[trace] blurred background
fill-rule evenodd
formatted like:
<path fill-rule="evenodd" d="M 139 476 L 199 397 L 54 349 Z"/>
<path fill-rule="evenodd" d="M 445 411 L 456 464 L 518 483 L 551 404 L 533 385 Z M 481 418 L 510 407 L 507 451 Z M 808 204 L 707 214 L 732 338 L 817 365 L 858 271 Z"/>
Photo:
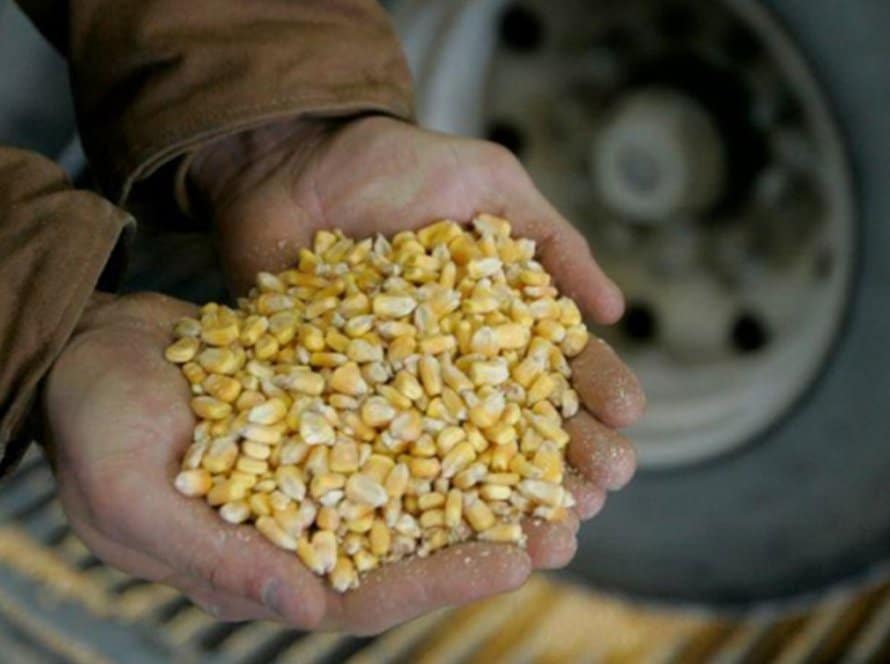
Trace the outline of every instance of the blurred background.
<path fill-rule="evenodd" d="M 219 625 L 172 590 L 127 578 L 94 559 L 66 527 L 46 464 L 33 455 L 0 494 L 0 660 L 119 662 L 500 661 L 719 662 L 890 661 L 890 416 L 887 405 L 890 392 L 890 166 L 890 4 L 880 0 L 409 0 L 388 3 L 415 74 L 419 121 L 429 127 L 498 141 L 518 155 L 546 195 L 588 236 L 597 258 L 625 290 L 630 306 L 622 324 L 596 331 L 618 347 L 639 374 L 650 397 L 650 413 L 631 434 L 638 443 L 641 471 L 629 489 L 611 498 L 602 515 L 582 529 L 578 556 L 565 573 L 537 577 L 521 591 L 461 610 L 438 613 L 371 639 L 293 633 L 268 624 Z M 73 121 L 64 65 L 8 0 L 0 0 L 0 142 L 29 147 L 55 158 L 81 182 L 89 182 Z M 222 289 L 212 249 L 203 234 L 169 234 L 142 226 L 136 242 L 127 288 L 161 290 L 198 301 L 221 296 Z"/>

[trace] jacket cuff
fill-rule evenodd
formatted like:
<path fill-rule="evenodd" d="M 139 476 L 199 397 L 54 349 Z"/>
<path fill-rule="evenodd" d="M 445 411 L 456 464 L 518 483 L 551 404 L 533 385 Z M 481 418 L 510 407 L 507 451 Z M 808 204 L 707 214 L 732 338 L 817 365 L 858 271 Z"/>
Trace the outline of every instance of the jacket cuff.
<path fill-rule="evenodd" d="M 69 55 L 73 68 L 77 107 L 85 149 L 103 190 L 114 200 L 126 201 L 135 183 L 152 175 L 158 168 L 224 136 L 278 120 L 307 115 L 330 117 L 377 112 L 408 119 L 412 114 L 410 73 L 384 10 L 373 0 L 189 0 L 146 0 L 136 3 L 119 3 L 115 0 L 82 0 L 74 5 Z"/>
<path fill-rule="evenodd" d="M 67 343 L 124 230 L 133 223 L 131 217 L 102 198 L 91 193 L 71 189 L 64 172 L 49 160 L 21 150 L 0 148 L 0 284 L 0 356 L 3 360 L 0 364 L 0 475 L 8 471 L 29 441 L 31 431 L 25 431 L 26 421 L 35 403 L 39 384 Z"/>

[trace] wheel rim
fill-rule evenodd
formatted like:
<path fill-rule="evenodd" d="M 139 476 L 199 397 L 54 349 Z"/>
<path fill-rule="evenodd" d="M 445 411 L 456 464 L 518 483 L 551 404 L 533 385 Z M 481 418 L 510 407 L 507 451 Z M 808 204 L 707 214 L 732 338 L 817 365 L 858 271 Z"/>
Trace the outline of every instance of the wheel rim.
<path fill-rule="evenodd" d="M 842 320 L 853 271 L 855 225 L 852 182 L 840 135 L 814 76 L 780 25 L 760 4 L 747 0 L 708 3 L 643 1 L 550 3 L 493 1 L 459 3 L 408 3 L 395 13 L 417 78 L 419 119 L 435 129 L 492 138 L 518 153 L 542 189 L 590 239 L 599 260 L 629 294 L 628 314 L 620 327 L 602 332 L 638 372 L 650 396 L 648 417 L 632 431 L 643 467 L 664 468 L 691 464 L 741 447 L 786 414 L 820 372 Z"/>

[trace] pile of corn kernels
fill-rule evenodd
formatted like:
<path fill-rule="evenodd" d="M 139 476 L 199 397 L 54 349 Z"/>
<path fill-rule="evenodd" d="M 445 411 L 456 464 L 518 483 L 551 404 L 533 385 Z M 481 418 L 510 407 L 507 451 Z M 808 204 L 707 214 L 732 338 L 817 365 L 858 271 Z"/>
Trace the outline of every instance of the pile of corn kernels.
<path fill-rule="evenodd" d="M 319 231 L 312 250 L 301 250 L 297 266 L 280 274 L 259 273 L 256 288 L 233 309 L 212 303 L 202 307 L 200 319 L 181 319 L 175 327 L 176 341 L 166 349 L 167 360 L 181 365 L 194 395 L 191 406 L 199 421 L 174 486 L 186 496 L 202 496 L 230 524 L 250 522 L 275 545 L 296 553 L 305 565 L 341 592 L 358 585 L 360 573 L 412 555 L 425 556 L 443 547 L 470 539 L 525 544 L 520 521 L 525 516 L 554 521 L 562 520 L 574 499 L 564 487 L 564 449 L 570 438 L 561 424 L 578 411 L 578 395 L 571 387 L 568 360 L 584 349 L 589 336 L 576 303 L 560 295 L 535 257 L 535 242 L 512 238 L 508 221 L 480 214 L 467 229 L 452 221 L 440 221 L 420 230 L 356 242 L 339 232 Z"/>

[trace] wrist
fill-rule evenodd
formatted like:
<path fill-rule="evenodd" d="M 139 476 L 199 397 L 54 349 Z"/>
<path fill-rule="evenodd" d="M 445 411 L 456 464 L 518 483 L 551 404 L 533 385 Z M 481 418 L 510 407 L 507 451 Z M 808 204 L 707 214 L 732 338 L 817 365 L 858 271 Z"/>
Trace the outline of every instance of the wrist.
<path fill-rule="evenodd" d="M 200 207 L 211 214 L 220 209 L 227 201 L 256 186 L 282 165 L 285 160 L 299 159 L 301 154 L 308 154 L 323 138 L 353 119 L 315 119 L 299 118 L 266 124 L 225 137 L 203 148 L 192 157 L 187 176 L 190 192 Z"/>

